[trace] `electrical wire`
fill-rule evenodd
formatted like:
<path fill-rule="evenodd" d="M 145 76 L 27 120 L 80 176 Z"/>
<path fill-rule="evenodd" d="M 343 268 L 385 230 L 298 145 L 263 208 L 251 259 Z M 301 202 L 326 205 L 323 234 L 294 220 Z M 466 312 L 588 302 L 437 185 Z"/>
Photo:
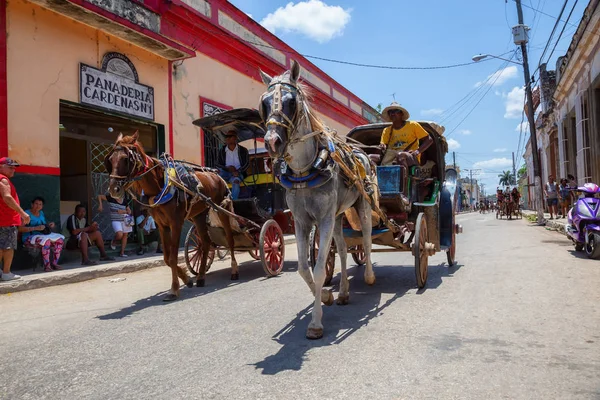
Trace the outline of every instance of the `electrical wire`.
<path fill-rule="evenodd" d="M 230 38 L 234 38 L 239 41 L 256 46 L 276 50 L 287 54 L 298 55 L 306 58 L 345 65 L 355 66 L 357 67 L 378 69 L 397 70 L 436 70 L 456 68 L 475 64 L 488 60 L 474 61 L 447 65 L 427 66 L 401 66 L 383 65 L 363 63 L 335 59 L 299 53 L 295 51 L 281 48 L 270 45 L 249 40 L 227 33 L 208 28 L 206 30 L 213 34 Z M 192 43 L 193 50 L 199 50 L 193 45 L 196 43 Z M 191 18 L 188 13 L 189 22 L 193 22 Z"/>
<path fill-rule="evenodd" d="M 532 7 L 525 4 L 522 4 L 522 6 L 533 10 L 534 11 L 538 12 L 543 15 L 544 15 L 553 19 L 557 19 L 561 17 L 558 17 L 558 18 L 554 16 L 544 12 L 543 11 Z M 571 24 L 570 25 L 577 27 L 577 25 Z M 516 0 L 512 0 L 515 2 L 516 2 Z M 564 21 L 559 21 L 562 22 L 566 22 Z"/>
<path fill-rule="evenodd" d="M 466 120 L 477 107 L 486 96 L 494 85 L 501 75 L 502 74 L 497 74 L 494 80 L 489 86 L 488 88 L 479 99 L 471 109 L 459 123 L 447 134 L 444 136 L 448 137 L 457 130 L 460 125 Z M 509 61 L 505 61 L 507 62 L 504 62 L 500 69 L 501 69 L 505 68 L 507 64 L 508 66 Z M 513 56 L 508 60 L 512 60 Z"/>
<path fill-rule="evenodd" d="M 568 0 L 565 0 L 562 7 L 559 15 L 556 19 L 555 23 L 551 32 L 541 56 L 538 62 L 538 68 L 535 70 L 537 71 L 542 63 L 542 59 L 543 60 L 553 38 L 563 13 L 565 9 L 568 2 Z"/>
<path fill-rule="evenodd" d="M 546 62 L 549 62 L 564 32 L 567 25 L 567 23 L 565 23 L 552 50 Z M 573 6 L 570 11 L 569 15 L 567 17 L 567 22 L 568 22 L 579 0 L 575 0 Z"/>

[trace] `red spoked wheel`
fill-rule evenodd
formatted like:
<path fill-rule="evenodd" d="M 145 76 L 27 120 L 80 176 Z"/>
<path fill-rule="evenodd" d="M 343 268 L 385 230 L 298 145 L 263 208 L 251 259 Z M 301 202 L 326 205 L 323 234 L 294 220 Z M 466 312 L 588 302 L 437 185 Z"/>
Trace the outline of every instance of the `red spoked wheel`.
<path fill-rule="evenodd" d="M 248 254 L 255 260 L 260 260 L 261 258 L 260 254 L 260 250 L 258 248 L 253 250 L 248 251 Z"/>
<path fill-rule="evenodd" d="M 259 242 L 260 259 L 261 259 L 265 273 L 269 276 L 275 276 L 281 273 L 284 263 L 285 247 L 284 238 L 282 230 L 278 223 L 274 220 L 270 219 L 263 226 L 260 233 Z"/>
<path fill-rule="evenodd" d="M 195 227 L 191 227 L 186 236 L 184 251 L 184 257 L 188 270 L 195 276 L 199 274 L 202 258 L 202 241 L 200 237 L 197 233 Z M 211 246 L 207 259 L 206 272 L 208 272 L 213 262 L 215 255 L 215 249 Z"/>
<path fill-rule="evenodd" d="M 366 263 L 366 255 L 364 251 L 364 247 L 361 245 L 356 245 L 358 246 L 353 246 L 349 249 L 357 252 L 356 253 L 352 253 L 352 257 L 356 264 L 360 266 L 365 265 Z"/>

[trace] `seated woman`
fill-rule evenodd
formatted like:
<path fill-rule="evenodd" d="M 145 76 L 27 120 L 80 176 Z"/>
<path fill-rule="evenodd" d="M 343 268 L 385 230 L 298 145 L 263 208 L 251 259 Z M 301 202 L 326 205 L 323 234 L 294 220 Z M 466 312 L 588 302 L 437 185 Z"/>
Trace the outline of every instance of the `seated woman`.
<path fill-rule="evenodd" d="M 65 237 L 60 234 L 50 232 L 56 225 L 52 222 L 48 223 L 42 210 L 45 200 L 41 197 L 35 197 L 31 204 L 31 208 L 25 211 L 30 217 L 30 224 L 19 228 L 22 233 L 22 239 L 24 246 L 31 248 L 40 248 L 43 261 L 44 271 L 49 272 L 62 269 L 58 263 L 63 246 Z M 50 260 L 51 250 L 53 250 L 53 254 L 52 261 Z"/>

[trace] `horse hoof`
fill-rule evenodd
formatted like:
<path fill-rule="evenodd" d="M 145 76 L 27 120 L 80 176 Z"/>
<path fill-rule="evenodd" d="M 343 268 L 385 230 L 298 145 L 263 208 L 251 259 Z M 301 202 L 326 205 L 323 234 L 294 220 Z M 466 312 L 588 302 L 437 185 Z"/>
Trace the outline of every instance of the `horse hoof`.
<path fill-rule="evenodd" d="M 319 339 L 323 337 L 323 328 L 311 328 L 309 327 L 306 334 L 306 338 L 312 340 L 314 340 Z"/>
<path fill-rule="evenodd" d="M 193 286 L 193 279 L 191 278 L 187 281 L 186 285 L 188 288 L 192 288 Z"/>
<path fill-rule="evenodd" d="M 163 299 L 164 302 L 170 302 L 175 300 L 179 297 L 174 294 L 170 293 L 171 294 L 167 294 Z"/>
<path fill-rule="evenodd" d="M 332 292 L 326 289 L 324 289 L 322 290 L 321 299 L 323 304 L 327 306 L 331 306 L 334 302 L 334 297 Z"/>
<path fill-rule="evenodd" d="M 336 305 L 347 305 L 349 302 L 349 295 L 339 295 L 336 303 L 338 304 Z"/>
<path fill-rule="evenodd" d="M 376 279 L 375 275 L 367 276 L 365 275 L 364 279 L 366 284 L 370 286 L 374 285 L 376 281 Z"/>
<path fill-rule="evenodd" d="M 204 287 L 205 285 L 205 279 L 198 279 L 196 283 L 196 286 L 199 287 Z"/>
<path fill-rule="evenodd" d="M 234 273 L 236 274 L 231 274 L 231 280 L 239 280 L 239 273 Z"/>

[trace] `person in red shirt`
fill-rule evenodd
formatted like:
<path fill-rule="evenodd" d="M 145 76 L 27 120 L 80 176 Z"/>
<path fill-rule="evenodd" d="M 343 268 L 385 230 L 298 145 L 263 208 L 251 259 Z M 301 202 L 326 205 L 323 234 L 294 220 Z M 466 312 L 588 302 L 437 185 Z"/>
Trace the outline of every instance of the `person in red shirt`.
<path fill-rule="evenodd" d="M 0 160 L 0 258 L 3 262 L 3 270 L 1 278 L 2 282 L 21 278 L 20 276 L 10 272 L 11 265 L 14 255 L 14 251 L 17 247 L 17 238 L 18 226 L 29 223 L 30 217 L 20 206 L 19 199 L 14 186 L 10 180 L 15 175 L 15 169 L 20 165 L 9 157 L 2 157 Z"/>

